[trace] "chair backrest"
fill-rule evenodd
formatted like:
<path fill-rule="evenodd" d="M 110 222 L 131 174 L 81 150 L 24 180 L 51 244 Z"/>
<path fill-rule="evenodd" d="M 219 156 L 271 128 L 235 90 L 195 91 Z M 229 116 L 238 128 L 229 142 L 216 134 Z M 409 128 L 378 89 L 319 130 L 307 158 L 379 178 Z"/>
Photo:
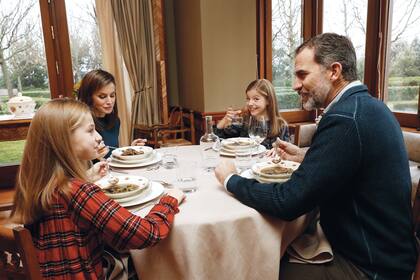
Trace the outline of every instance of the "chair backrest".
<path fill-rule="evenodd" d="M 311 145 L 313 135 L 315 134 L 316 128 L 317 128 L 315 123 L 310 123 L 312 124 L 304 124 L 296 125 L 295 129 L 295 133 L 294 144 L 300 147 L 307 147 Z"/>
<path fill-rule="evenodd" d="M 195 137 L 194 112 L 192 110 L 186 111 L 181 107 L 174 107 L 171 111 L 169 118 L 169 121 L 166 127 L 161 127 L 158 132 L 161 137 L 161 145 L 176 143 L 186 144 L 187 143 L 192 144 L 196 144 Z M 190 141 L 186 140 L 186 134 L 188 133 L 191 139 Z"/>
<path fill-rule="evenodd" d="M 413 132 L 403 131 L 403 136 L 406 148 L 408 154 L 409 160 L 420 163 L 420 133 L 416 132 Z"/>
<path fill-rule="evenodd" d="M 12 229 L 0 225 L 0 279 L 22 279 L 37 280 L 42 278 L 38 261 L 36 255 L 35 247 L 32 242 L 32 238 L 29 230 L 21 226 L 16 227 Z"/>
<path fill-rule="evenodd" d="M 420 236 L 420 178 L 419 180 L 416 193 L 416 194 L 413 205 L 413 213 L 414 233 L 416 237 L 419 246 Z M 411 279 L 416 280 L 420 280 L 420 259 L 418 256 L 416 267 L 413 278 Z M 418 245 L 418 252 L 420 248 Z"/>

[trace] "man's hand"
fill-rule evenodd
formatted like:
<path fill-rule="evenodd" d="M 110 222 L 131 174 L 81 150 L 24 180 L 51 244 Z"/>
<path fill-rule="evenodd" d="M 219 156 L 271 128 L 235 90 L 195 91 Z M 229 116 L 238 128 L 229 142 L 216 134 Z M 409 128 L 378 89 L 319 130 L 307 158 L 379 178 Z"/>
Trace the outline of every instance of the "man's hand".
<path fill-rule="evenodd" d="M 304 158 L 306 152 L 297 146 L 291 143 L 285 141 L 279 140 L 278 143 L 278 151 L 281 158 L 285 160 L 288 160 L 296 162 L 302 162 Z"/>
<path fill-rule="evenodd" d="M 223 159 L 216 167 L 215 169 L 215 173 L 216 177 L 222 186 L 224 185 L 224 182 L 226 178 L 227 177 L 231 174 L 236 174 L 237 172 L 237 170 L 232 160 Z"/>

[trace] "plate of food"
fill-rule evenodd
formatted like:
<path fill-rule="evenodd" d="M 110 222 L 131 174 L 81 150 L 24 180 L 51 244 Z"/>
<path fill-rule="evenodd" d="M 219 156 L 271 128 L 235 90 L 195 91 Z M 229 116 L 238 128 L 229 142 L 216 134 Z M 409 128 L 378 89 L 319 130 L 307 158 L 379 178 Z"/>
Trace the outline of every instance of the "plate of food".
<path fill-rule="evenodd" d="M 240 174 L 240 176 L 245 177 L 243 178 L 255 179 L 261 183 L 282 183 L 286 182 L 289 178 L 267 178 L 261 177 L 253 173 L 254 172 L 250 169 L 247 169 Z"/>
<path fill-rule="evenodd" d="M 277 163 L 270 160 L 271 161 L 262 162 L 254 164 L 251 168 L 252 172 L 259 177 L 266 179 L 286 179 L 290 178 L 291 174 L 298 168 L 300 164 L 296 162 L 291 161 L 283 160 Z"/>
<path fill-rule="evenodd" d="M 113 157 L 115 156 L 111 155 L 111 160 L 124 164 L 136 164 L 149 161 L 153 159 L 155 157 L 156 153 L 156 151 L 154 150 L 146 156 L 140 159 L 136 158 L 124 159 L 118 158 L 120 157 Z"/>
<path fill-rule="evenodd" d="M 146 146 L 128 146 L 124 147 L 118 148 L 112 151 L 112 156 L 119 159 L 123 160 L 127 160 L 142 159 L 149 156 L 152 152 L 153 148 Z"/>
<path fill-rule="evenodd" d="M 220 150 L 220 155 L 223 156 L 231 157 L 235 157 L 235 151 L 233 150 L 226 150 L 223 146 Z M 265 146 L 261 145 L 260 145 L 257 147 L 252 148 L 252 155 L 257 155 L 265 152 L 266 150 Z"/>
<path fill-rule="evenodd" d="M 234 138 L 224 139 L 221 143 L 223 149 L 227 150 L 231 150 L 233 152 L 237 150 L 246 149 L 254 147 L 256 147 L 256 144 L 252 139 L 244 137 L 236 137 Z"/>
<path fill-rule="evenodd" d="M 94 183 L 99 186 L 100 186 L 104 193 L 109 197 L 113 199 L 120 199 L 130 197 L 137 196 L 143 193 L 146 194 L 150 184 L 149 180 L 147 178 L 139 176 L 125 175 L 127 176 L 113 176 L 112 180 L 107 176 Z"/>
<path fill-rule="evenodd" d="M 154 152 L 151 157 L 147 158 L 147 160 L 143 161 L 138 161 L 134 162 L 130 161 L 130 162 L 117 160 L 111 155 L 110 159 L 109 166 L 117 168 L 137 168 L 146 166 L 158 163 L 162 160 L 162 155 L 158 152 Z"/>
<path fill-rule="evenodd" d="M 159 183 L 155 182 L 151 182 L 150 185 L 150 189 L 146 196 L 140 196 L 126 202 L 120 202 L 120 205 L 124 207 L 129 207 L 139 205 L 150 201 L 157 198 L 158 197 L 163 193 L 164 189 L 164 187 Z"/>

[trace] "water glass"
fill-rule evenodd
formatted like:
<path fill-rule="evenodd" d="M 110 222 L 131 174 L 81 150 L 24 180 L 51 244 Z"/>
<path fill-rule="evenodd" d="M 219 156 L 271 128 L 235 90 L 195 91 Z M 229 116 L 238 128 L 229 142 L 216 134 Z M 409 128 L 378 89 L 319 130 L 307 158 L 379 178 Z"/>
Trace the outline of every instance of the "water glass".
<path fill-rule="evenodd" d="M 164 167 L 166 169 L 173 169 L 177 167 L 178 165 L 177 156 L 174 154 L 168 153 L 164 153 L 162 157 L 162 167 Z"/>
<path fill-rule="evenodd" d="M 259 118 L 251 116 L 249 120 L 249 124 L 248 131 L 249 137 L 255 141 L 258 146 L 267 137 L 268 131 L 268 126 L 267 122 L 264 117 L 259 117 Z"/>
<path fill-rule="evenodd" d="M 176 175 L 177 179 L 176 187 L 177 187 L 182 190 L 194 191 L 198 188 L 197 179 L 197 162 L 184 160 L 179 162 L 177 173 Z"/>
<path fill-rule="evenodd" d="M 251 147 L 247 147 L 245 148 L 236 150 L 235 153 L 235 165 L 239 172 L 242 172 L 251 167 L 252 163 L 252 149 Z"/>
<path fill-rule="evenodd" d="M 233 126 L 242 127 L 243 125 L 243 117 L 238 115 L 236 115 L 232 117 L 231 125 Z"/>

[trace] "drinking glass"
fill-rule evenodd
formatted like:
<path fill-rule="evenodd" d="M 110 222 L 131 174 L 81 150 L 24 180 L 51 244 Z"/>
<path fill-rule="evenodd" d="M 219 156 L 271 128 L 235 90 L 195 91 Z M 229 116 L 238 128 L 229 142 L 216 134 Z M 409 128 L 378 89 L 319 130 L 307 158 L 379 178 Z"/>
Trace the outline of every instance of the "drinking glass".
<path fill-rule="evenodd" d="M 252 147 L 248 147 L 244 148 L 235 150 L 235 165 L 239 172 L 241 173 L 247 169 L 252 165 Z"/>
<path fill-rule="evenodd" d="M 257 161 L 261 160 L 264 155 L 264 153 L 258 153 L 260 144 L 262 143 L 267 136 L 268 132 L 268 127 L 267 120 L 263 117 L 257 117 L 251 116 L 249 120 L 248 134 L 251 139 L 255 142 L 256 149 L 255 153 L 259 155 Z"/>
<path fill-rule="evenodd" d="M 258 145 L 260 145 L 264 140 L 267 136 L 268 131 L 268 127 L 267 122 L 264 117 L 255 117 L 251 116 L 249 120 L 249 124 L 248 133 L 250 138 Z"/>
<path fill-rule="evenodd" d="M 176 176 L 177 176 L 177 180 L 176 187 L 177 187 L 185 192 L 193 192 L 197 190 L 198 189 L 197 178 L 197 162 L 193 161 L 183 160 L 184 161 L 179 161 L 179 164 Z"/>
<path fill-rule="evenodd" d="M 162 161 L 161 165 L 166 169 L 173 169 L 177 167 L 178 165 L 177 157 L 175 154 L 169 153 L 164 153 L 162 157 Z"/>
<path fill-rule="evenodd" d="M 243 125 L 243 117 L 238 115 L 234 115 L 232 118 L 231 125 L 234 126 L 241 128 Z"/>

